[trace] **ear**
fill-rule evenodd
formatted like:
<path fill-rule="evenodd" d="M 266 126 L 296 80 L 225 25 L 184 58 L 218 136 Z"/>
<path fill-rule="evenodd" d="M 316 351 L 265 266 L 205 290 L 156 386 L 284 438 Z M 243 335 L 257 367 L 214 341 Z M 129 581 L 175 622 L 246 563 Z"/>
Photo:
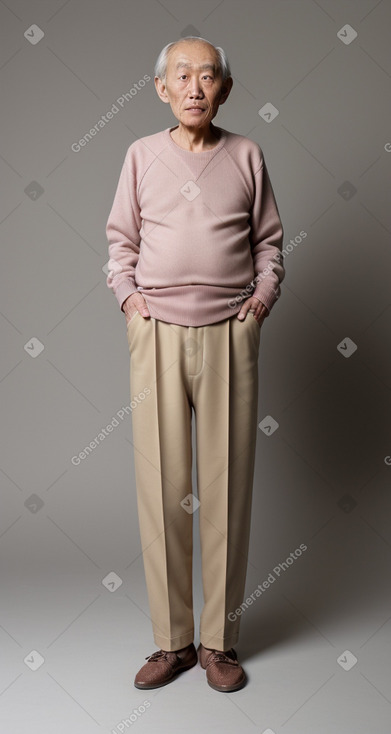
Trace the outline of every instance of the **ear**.
<path fill-rule="evenodd" d="M 227 99 L 229 95 L 233 85 L 233 81 L 232 77 L 228 77 L 223 83 L 221 88 L 219 104 L 224 104 L 224 103 Z"/>
<path fill-rule="evenodd" d="M 166 92 L 166 87 L 165 85 L 159 77 L 155 76 L 154 79 L 155 87 L 158 95 L 161 100 L 166 103 L 170 103 Z"/>

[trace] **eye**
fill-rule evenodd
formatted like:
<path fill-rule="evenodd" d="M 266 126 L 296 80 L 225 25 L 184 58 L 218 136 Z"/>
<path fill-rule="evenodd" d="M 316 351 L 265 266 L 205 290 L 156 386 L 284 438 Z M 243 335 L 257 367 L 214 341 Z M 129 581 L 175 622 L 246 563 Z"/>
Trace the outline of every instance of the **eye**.
<path fill-rule="evenodd" d="M 214 78 L 210 75 L 203 75 L 203 78 L 208 78 L 212 80 Z M 185 74 L 183 74 L 178 78 L 182 79 L 187 77 L 187 75 Z"/>

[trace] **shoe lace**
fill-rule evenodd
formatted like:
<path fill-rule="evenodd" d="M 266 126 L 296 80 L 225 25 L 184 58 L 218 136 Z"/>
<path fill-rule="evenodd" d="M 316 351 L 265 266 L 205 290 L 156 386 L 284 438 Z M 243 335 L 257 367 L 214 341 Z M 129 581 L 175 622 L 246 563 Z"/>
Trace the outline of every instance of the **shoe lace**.
<path fill-rule="evenodd" d="M 225 653 L 221 651 L 215 651 L 209 656 L 208 660 L 207 665 L 220 662 L 227 663 L 233 665 L 238 666 L 239 664 L 237 659 L 232 659 Z"/>
<path fill-rule="evenodd" d="M 172 654 L 174 653 L 166 651 L 160 650 L 153 653 L 145 658 L 146 660 L 154 662 L 155 661 L 159 662 L 163 659 L 167 661 L 168 663 L 171 659 L 167 656 Z"/>

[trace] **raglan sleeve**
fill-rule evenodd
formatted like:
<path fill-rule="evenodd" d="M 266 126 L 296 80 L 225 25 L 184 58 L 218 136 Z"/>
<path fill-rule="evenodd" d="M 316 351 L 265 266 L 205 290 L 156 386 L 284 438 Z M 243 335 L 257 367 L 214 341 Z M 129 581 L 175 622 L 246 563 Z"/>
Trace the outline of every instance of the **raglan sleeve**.
<path fill-rule="evenodd" d="M 285 269 L 283 263 L 282 245 L 284 232 L 265 161 L 261 151 L 261 158 L 260 165 L 254 174 L 254 194 L 250 217 L 250 241 L 254 265 L 255 289 L 252 294 L 262 302 L 268 310 L 268 314 L 281 293 L 280 284 L 285 276 Z"/>
<path fill-rule="evenodd" d="M 106 281 L 107 286 L 112 289 L 121 309 L 124 302 L 128 296 L 137 291 L 135 276 L 135 269 L 139 258 L 141 221 L 140 210 L 137 194 L 137 178 L 132 147 L 131 145 L 128 150 L 121 170 L 113 203 L 106 225 L 106 236 L 109 244 L 108 249 L 109 256 L 108 269 L 108 275 Z"/>

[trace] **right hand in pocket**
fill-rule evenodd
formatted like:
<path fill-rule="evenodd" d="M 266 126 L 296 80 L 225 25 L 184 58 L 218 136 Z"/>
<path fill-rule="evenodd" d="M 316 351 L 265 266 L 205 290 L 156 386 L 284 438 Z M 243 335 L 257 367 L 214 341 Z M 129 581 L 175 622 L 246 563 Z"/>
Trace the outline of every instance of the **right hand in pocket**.
<path fill-rule="evenodd" d="M 127 327 L 134 313 L 138 310 L 143 317 L 150 317 L 150 315 L 147 304 L 144 298 L 140 292 L 135 292 L 124 301 L 123 306 L 123 312 L 125 313 L 126 325 Z"/>

